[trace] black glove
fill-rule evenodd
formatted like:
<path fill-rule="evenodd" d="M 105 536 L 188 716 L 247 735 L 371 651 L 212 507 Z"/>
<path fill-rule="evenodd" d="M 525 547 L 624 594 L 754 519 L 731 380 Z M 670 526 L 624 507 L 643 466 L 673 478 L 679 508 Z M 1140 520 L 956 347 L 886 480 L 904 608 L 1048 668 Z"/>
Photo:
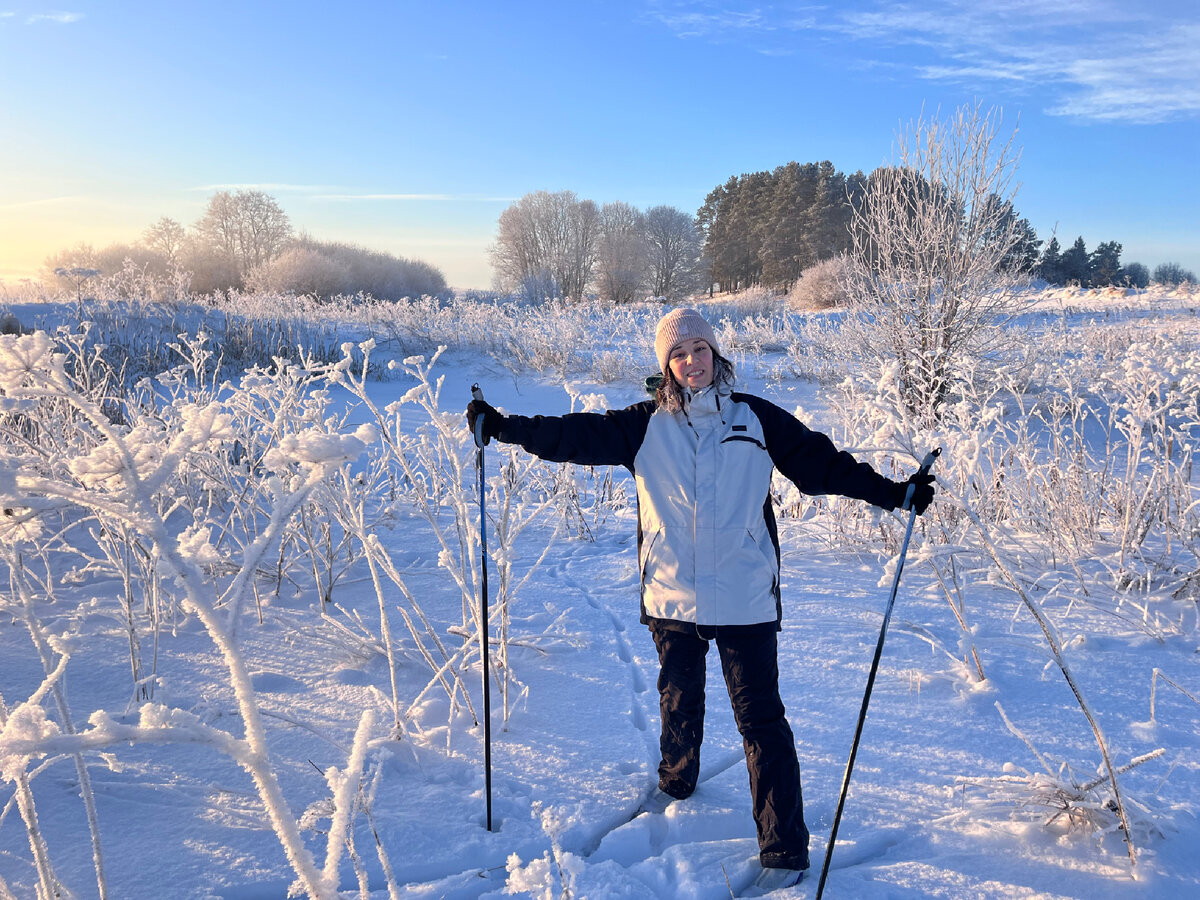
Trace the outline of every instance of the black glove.
<path fill-rule="evenodd" d="M 503 416 L 484 400 L 472 400 L 468 405 L 466 411 L 467 424 L 473 436 L 475 433 L 476 421 L 482 417 L 482 439 L 485 446 L 491 439 L 498 436 Z"/>
<path fill-rule="evenodd" d="M 902 508 L 910 484 L 914 487 L 910 507 L 918 515 L 923 515 L 934 498 L 934 477 L 929 471 L 917 471 L 906 482 L 896 482 L 898 493 L 898 500 L 896 508 Z"/>

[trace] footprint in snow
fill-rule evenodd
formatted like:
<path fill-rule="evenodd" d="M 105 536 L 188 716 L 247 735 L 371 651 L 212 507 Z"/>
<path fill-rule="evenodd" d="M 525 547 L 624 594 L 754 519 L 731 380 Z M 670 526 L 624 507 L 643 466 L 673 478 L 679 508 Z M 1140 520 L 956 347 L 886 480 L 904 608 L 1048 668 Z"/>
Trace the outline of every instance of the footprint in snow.
<path fill-rule="evenodd" d="M 267 672 L 260 672 L 251 676 L 252 684 L 256 692 L 267 693 L 299 693 L 306 690 L 304 684 L 297 679 L 281 673 Z"/>

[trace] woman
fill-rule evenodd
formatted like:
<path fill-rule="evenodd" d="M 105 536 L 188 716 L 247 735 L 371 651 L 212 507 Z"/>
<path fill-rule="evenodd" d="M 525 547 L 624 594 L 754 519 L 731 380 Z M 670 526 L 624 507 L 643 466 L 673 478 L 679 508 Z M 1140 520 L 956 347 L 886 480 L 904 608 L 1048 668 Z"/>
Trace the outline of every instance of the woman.
<path fill-rule="evenodd" d="M 836 447 L 769 400 L 733 391 L 733 367 L 720 353 L 712 326 L 694 309 L 680 308 L 665 314 L 657 325 L 654 347 L 662 374 L 654 399 L 605 413 L 579 413 L 556 417 L 504 416 L 482 401 L 473 401 L 466 410 L 470 427 L 482 415 L 484 439 L 515 443 L 547 461 L 626 466 L 636 477 L 642 620 L 651 630 L 660 661 L 661 754 L 658 788 L 672 798 L 684 799 L 696 789 L 703 732 L 705 661 L 710 642 L 715 641 L 738 729 L 744 743 L 762 867 L 806 870 L 809 834 L 804 821 L 799 766 L 778 686 L 777 638 L 782 616 L 779 582 L 779 546 L 769 486 L 775 467 L 807 494 L 840 494 L 891 510 L 903 504 L 909 482 L 915 485 L 912 507 L 921 514 L 933 499 L 932 475 L 895 483 Z"/>

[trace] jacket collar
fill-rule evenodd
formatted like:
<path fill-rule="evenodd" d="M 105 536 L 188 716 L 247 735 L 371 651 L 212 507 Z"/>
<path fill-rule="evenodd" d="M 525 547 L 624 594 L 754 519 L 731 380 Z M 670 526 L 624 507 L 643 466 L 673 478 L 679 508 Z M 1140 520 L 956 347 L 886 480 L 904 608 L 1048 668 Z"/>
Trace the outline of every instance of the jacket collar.
<path fill-rule="evenodd" d="M 685 389 L 684 394 L 683 411 L 690 421 L 711 416 L 721 416 L 723 406 L 727 405 L 729 390 L 722 386 L 711 385 L 695 392 Z"/>

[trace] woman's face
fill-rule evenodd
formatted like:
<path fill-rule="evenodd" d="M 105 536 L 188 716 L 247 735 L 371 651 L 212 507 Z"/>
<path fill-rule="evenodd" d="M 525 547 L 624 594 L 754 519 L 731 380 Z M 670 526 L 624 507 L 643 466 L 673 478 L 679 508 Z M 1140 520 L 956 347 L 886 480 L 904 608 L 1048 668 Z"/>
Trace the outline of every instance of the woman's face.
<path fill-rule="evenodd" d="M 695 390 L 701 389 L 712 384 L 714 376 L 713 354 L 710 346 L 703 338 L 684 339 L 674 346 L 669 356 L 668 364 L 672 374 L 680 385 Z"/>

